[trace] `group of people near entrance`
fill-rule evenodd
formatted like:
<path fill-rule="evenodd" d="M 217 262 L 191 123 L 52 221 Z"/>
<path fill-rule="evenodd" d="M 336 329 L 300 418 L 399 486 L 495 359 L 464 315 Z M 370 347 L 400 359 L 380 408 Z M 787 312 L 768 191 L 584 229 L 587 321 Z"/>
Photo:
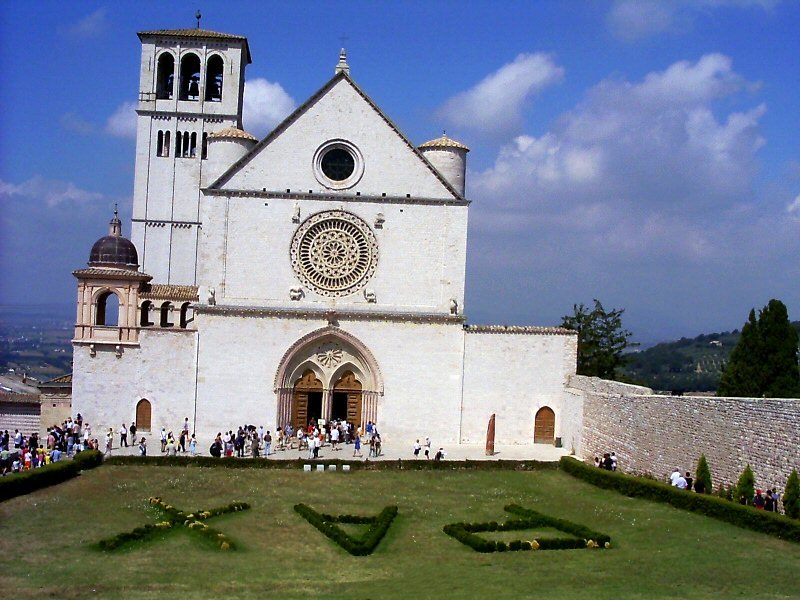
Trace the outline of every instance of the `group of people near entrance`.
<path fill-rule="evenodd" d="M 99 449 L 99 441 L 93 437 L 90 424 L 79 413 L 74 419 L 70 417 L 61 423 L 47 428 L 46 435 L 42 437 L 36 431 L 26 436 L 17 428 L 12 435 L 7 429 L 0 433 L 0 474 L 16 473 L 38 468 L 61 460 L 65 457 L 71 457 L 77 452 L 93 449 Z"/>

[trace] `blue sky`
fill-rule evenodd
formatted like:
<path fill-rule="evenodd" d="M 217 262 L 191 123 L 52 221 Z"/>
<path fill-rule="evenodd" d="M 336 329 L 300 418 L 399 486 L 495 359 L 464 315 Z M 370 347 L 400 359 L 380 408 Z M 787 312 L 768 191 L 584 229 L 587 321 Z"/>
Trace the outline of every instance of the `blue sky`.
<path fill-rule="evenodd" d="M 800 2 L 739 0 L 575 2 L 190 2 L 4 2 L 0 41 L 4 77 L 0 116 L 0 303 L 72 303 L 76 293 L 71 271 L 85 265 L 92 242 L 105 233 L 112 206 L 118 201 L 129 233 L 134 151 L 132 104 L 136 97 L 140 46 L 136 31 L 194 26 L 194 11 L 201 7 L 203 28 L 248 36 L 253 60 L 247 71 L 245 127 L 260 137 L 331 77 L 343 36 L 353 77 L 416 144 L 437 136 L 443 131 L 470 146 L 466 194 L 471 200 L 466 311 L 471 323 L 554 324 L 576 304 L 598 298 L 608 307 L 625 308 L 625 325 L 644 342 L 741 327 L 751 307 L 762 308 L 772 297 L 783 299 L 795 321 L 800 315 Z"/>

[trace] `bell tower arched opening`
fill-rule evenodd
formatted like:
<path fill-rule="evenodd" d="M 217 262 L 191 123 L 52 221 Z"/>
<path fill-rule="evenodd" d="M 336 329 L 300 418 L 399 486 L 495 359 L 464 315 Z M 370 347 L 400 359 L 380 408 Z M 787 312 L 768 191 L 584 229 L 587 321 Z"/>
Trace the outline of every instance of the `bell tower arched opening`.
<path fill-rule="evenodd" d="M 213 102 L 221 102 L 223 90 L 223 75 L 224 65 L 222 57 L 218 55 L 213 55 L 207 60 L 206 75 L 206 81 L 205 100 Z"/>
<path fill-rule="evenodd" d="M 200 73 L 201 65 L 199 57 L 193 53 L 188 53 L 181 58 L 180 83 L 180 91 L 179 100 L 199 100 Z"/>
<path fill-rule="evenodd" d="M 164 52 L 159 56 L 158 61 L 156 87 L 156 99 L 172 99 L 174 92 L 174 84 L 175 60 L 172 54 L 168 52 Z"/>
<path fill-rule="evenodd" d="M 118 326 L 119 318 L 120 305 L 118 296 L 113 292 L 109 290 L 99 294 L 96 302 L 95 313 L 95 325 L 110 326 L 114 327 Z"/>

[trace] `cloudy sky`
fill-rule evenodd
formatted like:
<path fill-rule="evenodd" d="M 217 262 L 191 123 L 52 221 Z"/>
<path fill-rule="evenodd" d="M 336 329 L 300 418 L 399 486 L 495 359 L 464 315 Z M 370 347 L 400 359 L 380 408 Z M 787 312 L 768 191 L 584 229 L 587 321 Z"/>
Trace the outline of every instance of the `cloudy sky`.
<path fill-rule="evenodd" d="M 35 2 L 5 1 L 0 28 L 0 54 L 4 75 L 0 115 L 0 303 L 73 303 L 76 289 L 70 270 L 84 266 L 92 242 L 105 233 L 113 203 L 119 203 L 128 233 L 133 182 L 134 116 L 140 50 L 136 31 L 194 26 L 194 10 L 201 5 L 204 28 L 248 36 L 254 62 L 247 70 L 244 127 L 261 137 L 331 77 L 341 43 L 347 46 L 352 76 L 416 144 L 438 136 L 442 130 L 470 146 L 467 194 L 471 200 L 466 311 L 471 323 L 555 324 L 577 304 L 600 299 L 607 308 L 626 308 L 625 323 L 643 343 L 740 327 L 751 307 L 763 307 L 773 296 L 786 302 L 792 319 L 800 316 L 800 2 L 771 0 L 637 0 L 569 2 L 336 2 L 280 3 L 92 2 Z"/>

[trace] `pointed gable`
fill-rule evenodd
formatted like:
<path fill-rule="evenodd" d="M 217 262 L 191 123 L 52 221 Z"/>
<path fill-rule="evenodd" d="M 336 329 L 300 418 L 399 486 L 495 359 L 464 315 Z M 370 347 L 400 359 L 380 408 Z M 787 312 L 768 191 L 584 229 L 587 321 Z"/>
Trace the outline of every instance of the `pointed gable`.
<path fill-rule="evenodd" d="M 347 74 L 343 72 L 336 75 L 216 181 L 208 189 L 233 192 L 250 191 L 291 192 L 338 193 L 348 195 L 402 197 L 406 196 L 447 201 L 463 200 L 459 193 L 454 189 Z M 333 185 L 320 173 L 319 156 L 333 144 L 343 144 L 356 154 L 356 172 L 346 185 Z"/>

